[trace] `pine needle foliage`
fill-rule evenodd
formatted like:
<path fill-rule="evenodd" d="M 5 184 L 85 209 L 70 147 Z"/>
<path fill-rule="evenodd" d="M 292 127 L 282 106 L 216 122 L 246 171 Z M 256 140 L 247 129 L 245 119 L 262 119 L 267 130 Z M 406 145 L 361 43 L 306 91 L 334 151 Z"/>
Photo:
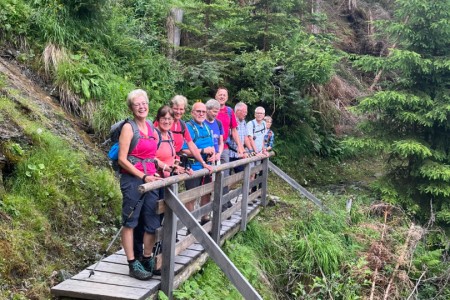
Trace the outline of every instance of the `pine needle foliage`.
<path fill-rule="evenodd" d="M 382 150 L 389 154 L 388 162 L 390 166 L 385 180 L 380 181 L 377 187 L 382 199 L 397 201 L 413 212 L 420 210 L 420 215 L 425 216 L 430 213 L 430 202 L 437 213 L 437 221 L 450 224 L 444 215 L 448 215 L 449 188 L 450 181 L 447 172 L 450 165 L 450 99 L 449 94 L 450 62 L 449 58 L 450 50 L 450 1 L 442 0 L 425 2 L 415 1 L 397 0 L 394 22 L 382 24 L 393 40 L 398 41 L 398 48 L 392 50 L 388 57 L 377 57 L 365 56 L 357 59 L 353 64 L 365 71 L 382 71 L 390 83 L 383 86 L 387 89 L 377 92 L 373 95 L 361 100 L 355 110 L 368 116 L 366 124 L 362 127 L 365 134 L 364 142 L 358 144 L 355 140 L 346 141 L 356 147 L 379 149 L 379 145 L 385 146 Z"/>

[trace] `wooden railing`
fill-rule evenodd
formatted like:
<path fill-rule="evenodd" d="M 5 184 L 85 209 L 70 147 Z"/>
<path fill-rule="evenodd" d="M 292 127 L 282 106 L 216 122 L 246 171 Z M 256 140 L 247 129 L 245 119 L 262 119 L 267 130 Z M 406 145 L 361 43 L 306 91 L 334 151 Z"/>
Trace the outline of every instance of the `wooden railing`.
<path fill-rule="evenodd" d="M 157 231 L 156 240 L 162 242 L 162 252 L 156 259 L 157 268 L 161 267 L 161 289 L 171 300 L 173 297 L 173 291 L 180 283 L 174 282 L 175 274 L 175 268 L 174 257 L 197 241 L 202 245 L 208 254 L 217 264 L 245 299 L 262 299 L 258 292 L 253 288 L 220 248 L 220 232 L 222 220 L 226 219 L 240 209 L 241 215 L 241 223 L 240 230 L 245 231 L 247 223 L 247 207 L 249 202 L 261 197 L 261 205 L 266 206 L 268 167 L 269 158 L 251 157 L 214 167 L 213 182 L 182 192 L 178 192 L 178 184 L 187 179 L 197 178 L 208 174 L 207 170 L 203 169 L 195 172 L 190 176 L 184 174 L 171 177 L 158 181 L 141 185 L 138 190 L 142 193 L 159 188 L 164 188 L 164 199 L 158 202 L 157 210 L 159 214 L 164 213 L 163 226 Z M 190 212 L 185 208 L 185 204 L 200 197 L 212 193 L 211 202 Z M 192 233 L 177 243 L 176 239 L 177 231 L 185 226 Z M 224 177 L 223 171 L 242 165 L 246 165 L 244 171 Z M 240 195 L 239 200 L 230 208 L 222 212 L 222 205 Z M 211 221 L 201 226 L 197 220 L 202 216 L 212 212 Z M 238 183 L 242 183 L 241 187 L 234 189 L 229 187 Z M 261 185 L 255 192 L 250 193 L 252 187 Z M 251 162 L 262 162 L 251 168 Z M 259 174 L 254 180 L 250 180 L 252 174 Z M 228 192 L 223 195 L 224 187 L 228 187 Z"/>

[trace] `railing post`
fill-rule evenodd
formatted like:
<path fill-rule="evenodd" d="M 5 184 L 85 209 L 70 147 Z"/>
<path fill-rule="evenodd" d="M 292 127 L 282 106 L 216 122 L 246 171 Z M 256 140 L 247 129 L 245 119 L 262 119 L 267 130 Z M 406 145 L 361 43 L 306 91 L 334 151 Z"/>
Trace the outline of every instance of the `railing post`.
<path fill-rule="evenodd" d="M 244 174 L 242 190 L 241 212 L 241 228 L 240 226 L 241 231 L 245 231 L 246 230 L 247 220 L 247 215 L 248 197 L 249 193 L 250 175 L 250 163 L 247 163 L 244 170 Z"/>
<path fill-rule="evenodd" d="M 214 241 L 218 244 L 220 239 L 221 215 L 222 204 L 223 196 L 223 187 L 224 175 L 223 171 L 222 171 L 215 173 L 214 191 L 213 210 L 212 227 L 211 232 L 211 236 Z"/>
<path fill-rule="evenodd" d="M 267 204 L 267 199 L 266 201 L 267 194 L 267 190 L 268 172 L 268 166 L 269 158 L 265 158 L 262 162 L 263 166 L 262 170 L 263 174 L 263 177 L 261 191 L 261 205 L 265 207 Z"/>
<path fill-rule="evenodd" d="M 174 266 L 175 249 L 176 239 L 177 224 L 177 220 L 176 216 L 171 208 L 166 204 L 165 209 L 163 223 L 162 259 L 161 282 L 161 290 L 166 294 L 169 299 L 173 299 Z M 173 185 L 166 187 L 165 186 L 164 195 L 165 200 L 169 198 L 175 199 L 172 195 L 168 190 L 170 187 L 175 194 L 178 194 L 178 184 L 173 184 Z"/>

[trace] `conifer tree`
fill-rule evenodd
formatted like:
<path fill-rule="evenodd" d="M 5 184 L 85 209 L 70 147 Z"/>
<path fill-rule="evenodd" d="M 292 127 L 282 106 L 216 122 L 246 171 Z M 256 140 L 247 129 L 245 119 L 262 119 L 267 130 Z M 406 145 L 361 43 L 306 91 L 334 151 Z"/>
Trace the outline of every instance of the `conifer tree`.
<path fill-rule="evenodd" d="M 397 0 L 394 20 L 383 25 L 397 46 L 388 56 L 380 58 L 366 56 L 356 60 L 355 65 L 366 71 L 382 71 L 384 78 L 376 93 L 362 100 L 357 106 L 356 110 L 369 116 L 362 127 L 366 137 L 358 140 L 349 140 L 350 145 L 386 151 L 388 155 L 388 171 L 385 177 L 376 184 L 383 200 L 403 204 L 410 212 L 419 213 L 423 217 L 435 211 L 436 220 L 445 223 L 450 224 L 450 47 L 450 0 L 415 1 L 409 0 Z"/>

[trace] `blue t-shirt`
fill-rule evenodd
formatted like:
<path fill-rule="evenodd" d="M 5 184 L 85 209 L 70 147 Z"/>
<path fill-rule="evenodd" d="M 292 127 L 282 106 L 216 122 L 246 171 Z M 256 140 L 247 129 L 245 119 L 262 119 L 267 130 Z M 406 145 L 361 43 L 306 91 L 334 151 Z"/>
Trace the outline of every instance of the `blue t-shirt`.
<path fill-rule="evenodd" d="M 195 121 L 191 119 L 190 121 L 186 122 L 186 126 L 188 129 L 194 143 L 200 151 L 205 148 L 214 146 L 213 139 L 211 134 L 210 129 L 207 124 L 198 125 Z M 203 168 L 199 161 L 196 160 L 191 167 L 194 172 Z M 188 149 L 187 143 L 184 142 L 182 149 Z M 202 157 L 206 162 L 207 158 L 207 154 L 203 154 Z"/>
<path fill-rule="evenodd" d="M 211 134 L 213 138 L 214 143 L 214 147 L 217 154 L 219 151 L 219 146 L 220 136 L 224 134 L 223 129 L 223 127 L 221 123 L 219 124 L 220 121 L 216 119 L 211 122 L 206 119 L 204 122 L 204 124 L 208 124 L 206 125 L 210 128 Z"/>

